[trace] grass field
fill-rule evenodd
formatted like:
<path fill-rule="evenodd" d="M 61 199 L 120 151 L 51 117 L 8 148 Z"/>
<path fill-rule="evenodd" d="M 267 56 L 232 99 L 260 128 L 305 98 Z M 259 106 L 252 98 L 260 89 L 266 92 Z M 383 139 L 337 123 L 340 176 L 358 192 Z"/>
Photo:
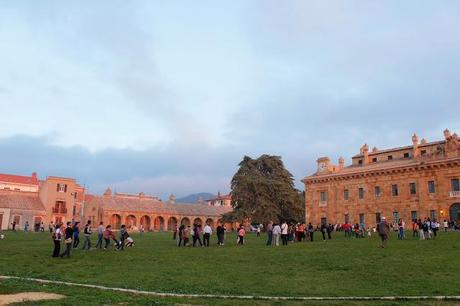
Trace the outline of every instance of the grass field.
<path fill-rule="evenodd" d="M 258 238 L 250 234 L 244 247 L 236 247 L 234 234 L 228 234 L 225 247 L 215 246 L 215 238 L 210 248 L 177 248 L 169 233 L 155 233 L 142 236 L 134 235 L 136 246 L 121 252 L 110 250 L 74 251 L 71 259 L 51 258 L 52 242 L 48 234 L 6 232 L 6 239 L 0 241 L 0 274 L 57 280 L 160 292 L 279 296 L 335 296 L 460 295 L 459 281 L 460 259 L 460 233 L 441 233 L 437 240 L 421 241 L 410 239 L 398 241 L 395 236 L 391 237 L 388 248 L 380 250 L 377 238 L 363 239 L 344 239 L 341 233 L 336 233 L 333 240 L 291 244 L 286 247 L 265 247 L 265 236 Z M 91 304 L 114 304 L 124 302 L 131 304 L 150 304 L 154 302 L 161 304 L 183 303 L 245 305 L 286 304 L 286 302 L 251 301 L 169 298 L 154 298 L 94 290 L 7 280 L 0 282 L 0 293 L 27 291 L 51 291 L 69 296 L 64 301 L 42 302 L 36 304 L 57 305 L 63 304 L 74 305 L 77 300 L 80 305 Z M 364 305 L 370 302 L 325 302 L 324 305 L 348 304 Z M 289 302 L 289 304 L 317 304 L 318 302 Z M 419 302 L 415 304 L 442 304 L 434 301 Z M 397 302 L 374 302 L 379 305 L 391 305 Z"/>

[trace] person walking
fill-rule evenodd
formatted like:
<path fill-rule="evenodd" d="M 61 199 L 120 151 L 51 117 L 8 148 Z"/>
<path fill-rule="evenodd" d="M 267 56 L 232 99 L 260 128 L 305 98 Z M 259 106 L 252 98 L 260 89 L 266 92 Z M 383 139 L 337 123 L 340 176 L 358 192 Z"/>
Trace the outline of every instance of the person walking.
<path fill-rule="evenodd" d="M 387 244 L 390 227 L 388 223 L 387 224 L 386 219 L 385 217 L 381 217 L 381 221 L 378 223 L 377 227 L 379 235 L 381 239 L 381 243 L 380 246 L 381 248 L 385 248 Z"/>
<path fill-rule="evenodd" d="M 315 232 L 313 225 L 312 226 L 311 221 L 308 226 L 308 232 L 310 237 L 310 241 L 313 242 L 314 240 L 314 230 Z"/>
<path fill-rule="evenodd" d="M 61 230 L 62 224 L 58 223 L 57 223 L 55 228 L 54 231 L 52 229 L 52 237 L 54 244 L 54 248 L 53 252 L 52 257 L 59 257 L 60 253 L 61 242 L 62 238 L 62 228 Z"/>
<path fill-rule="evenodd" d="M 210 241 L 210 237 L 212 233 L 212 229 L 210 225 L 207 223 L 204 228 L 203 233 L 203 242 L 205 247 L 209 247 Z"/>
<path fill-rule="evenodd" d="M 224 244 L 225 228 L 220 222 L 216 230 L 216 232 L 218 240 L 218 244 L 219 246 L 223 246 Z"/>
<path fill-rule="evenodd" d="M 413 220 L 412 221 L 412 226 L 413 238 L 417 238 L 419 234 L 418 228 L 418 224 L 416 219 L 415 219 Z"/>
<path fill-rule="evenodd" d="M 16 231 L 16 221 L 13 221 L 11 225 L 12 225 L 12 230 L 15 231 Z"/>
<path fill-rule="evenodd" d="M 323 241 L 326 241 L 326 237 L 327 227 L 325 223 L 321 223 L 320 229 L 323 239 Z"/>
<path fill-rule="evenodd" d="M 178 230 L 178 247 L 180 247 L 183 240 L 183 238 L 185 227 L 183 224 L 181 224 Z M 185 244 L 184 245 L 185 247 Z"/>
<path fill-rule="evenodd" d="M 267 246 L 271 246 L 272 245 L 273 235 L 273 222 L 271 221 L 270 220 L 266 227 L 267 235 L 267 240 L 266 244 Z"/>
<path fill-rule="evenodd" d="M 420 220 L 422 219 L 418 219 L 417 224 L 419 240 L 425 240 L 424 231 L 423 226 L 424 228 L 424 223 Z"/>
<path fill-rule="evenodd" d="M 244 245 L 244 238 L 246 233 L 243 225 L 240 225 L 240 227 L 238 231 L 238 244 L 240 245 Z"/>
<path fill-rule="evenodd" d="M 449 227 L 448 221 L 445 219 L 444 218 L 443 225 L 444 231 L 447 232 Z"/>
<path fill-rule="evenodd" d="M 106 250 L 110 243 L 110 239 L 114 239 L 113 240 L 118 247 L 118 242 L 116 239 L 115 235 L 112 230 L 111 227 L 110 223 L 109 225 L 107 225 L 103 233 L 103 237 L 105 241 L 104 251 L 105 250 Z"/>
<path fill-rule="evenodd" d="M 288 224 L 284 221 L 281 226 L 281 233 L 282 245 L 288 245 Z"/>
<path fill-rule="evenodd" d="M 274 244 L 275 246 L 279 246 L 279 242 L 280 236 L 282 232 L 281 228 L 279 224 L 275 224 L 273 228 L 273 236 Z"/>
<path fill-rule="evenodd" d="M 201 248 L 203 245 L 201 239 L 201 225 L 197 224 L 195 224 L 193 230 L 193 247 L 197 246 L 196 245 L 196 242 L 199 242 Z"/>
<path fill-rule="evenodd" d="M 77 248 L 80 241 L 79 236 L 80 231 L 79 226 L 79 222 L 75 222 L 74 226 L 73 227 L 73 248 Z"/>
<path fill-rule="evenodd" d="M 71 225 L 71 222 L 67 222 L 67 226 L 64 233 L 65 236 L 64 236 L 66 248 L 65 251 L 59 256 L 62 258 L 65 256 L 67 256 L 67 258 L 70 258 L 71 248 L 72 250 L 72 245 L 73 229 Z"/>
<path fill-rule="evenodd" d="M 86 226 L 85 224 L 84 232 L 84 236 L 85 238 L 82 250 L 86 250 L 84 249 L 90 250 L 91 246 L 91 235 L 92 233 L 91 222 L 92 221 L 88 220 Z"/>
<path fill-rule="evenodd" d="M 44 224 L 42 220 L 40 223 L 40 229 L 39 227 L 40 232 L 44 232 Z"/>
<path fill-rule="evenodd" d="M 437 233 L 439 229 L 439 224 L 436 219 L 432 219 L 434 220 L 431 223 L 431 229 L 433 233 L 433 238 L 436 238 L 437 237 Z"/>
<path fill-rule="evenodd" d="M 28 221 L 26 221 L 24 227 L 24 231 L 27 232 L 28 232 L 29 229 L 29 225 Z"/>
<path fill-rule="evenodd" d="M 185 229 L 185 226 L 183 232 L 182 236 L 183 244 L 184 247 L 188 246 L 189 242 L 189 237 L 191 233 L 191 228 L 189 224 Z"/>
<path fill-rule="evenodd" d="M 104 237 L 104 231 L 103 222 L 100 222 L 100 223 L 97 229 L 98 238 L 97 243 L 95 247 L 96 248 L 100 248 L 101 250 L 102 246 Z"/>
<path fill-rule="evenodd" d="M 49 229 L 49 233 L 53 233 L 54 230 L 55 232 L 55 226 L 52 220 L 49 224 L 48 229 Z"/>

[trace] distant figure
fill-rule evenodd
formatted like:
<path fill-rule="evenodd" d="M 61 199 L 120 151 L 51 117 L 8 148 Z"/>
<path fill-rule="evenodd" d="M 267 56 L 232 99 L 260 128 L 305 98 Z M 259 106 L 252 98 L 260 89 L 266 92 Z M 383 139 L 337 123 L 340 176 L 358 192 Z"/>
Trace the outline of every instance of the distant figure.
<path fill-rule="evenodd" d="M 39 228 L 40 232 L 44 232 L 44 224 L 42 220 L 40 224 L 40 230 Z"/>
<path fill-rule="evenodd" d="M 244 238 L 246 233 L 243 225 L 240 225 L 240 227 L 238 231 L 238 244 L 240 245 L 244 245 Z"/>
<path fill-rule="evenodd" d="M 178 230 L 178 246 L 180 247 L 182 242 L 183 242 L 185 227 L 182 223 L 182 226 L 181 224 Z M 185 244 L 184 245 L 185 247 Z"/>
<path fill-rule="evenodd" d="M 288 245 L 288 225 L 286 221 L 284 221 L 281 226 L 281 232 L 282 244 L 284 245 Z"/>
<path fill-rule="evenodd" d="M 91 222 L 92 221 L 88 220 L 86 225 L 85 226 L 84 231 L 84 235 L 85 239 L 84 244 L 82 250 L 86 250 L 84 249 L 90 250 L 91 246 L 91 235 L 92 233 Z"/>
<path fill-rule="evenodd" d="M 261 237 L 260 236 L 261 229 L 259 225 L 256 230 L 257 235 L 256 233 L 257 237 Z"/>
<path fill-rule="evenodd" d="M 186 246 L 188 246 L 189 242 L 189 237 L 191 233 L 191 228 L 189 224 L 186 228 L 184 227 L 182 239 L 184 248 Z"/>
<path fill-rule="evenodd" d="M 140 227 L 140 235 L 142 236 L 143 235 L 145 230 L 143 224 L 141 224 Z"/>
<path fill-rule="evenodd" d="M 129 235 L 125 225 L 122 225 L 120 231 L 120 241 L 118 245 L 118 249 L 124 250 L 125 241 L 128 236 L 129 238 Z"/>
<path fill-rule="evenodd" d="M 311 221 L 308 226 L 308 231 L 311 243 L 312 242 L 314 241 L 314 230 L 315 232 L 313 225 L 312 226 Z"/>
<path fill-rule="evenodd" d="M 398 238 L 399 240 L 403 240 L 405 237 L 404 228 L 405 230 L 405 222 L 401 219 L 399 219 L 398 226 Z"/>
<path fill-rule="evenodd" d="M 327 225 L 325 223 L 321 223 L 320 230 L 322 234 L 323 240 L 324 241 L 326 241 Z"/>
<path fill-rule="evenodd" d="M 116 245 L 118 246 L 118 242 L 116 239 L 115 235 L 112 230 L 111 227 L 111 225 L 107 225 L 105 229 L 103 235 L 103 239 L 104 237 L 105 243 L 104 250 L 106 250 L 110 243 L 110 239 L 113 239 Z"/>
<path fill-rule="evenodd" d="M 212 233 L 212 229 L 210 225 L 208 224 L 206 224 L 203 231 L 203 242 L 205 247 L 209 247 L 210 241 L 210 237 Z"/>
<path fill-rule="evenodd" d="M 96 245 L 95 248 L 102 248 L 104 232 L 103 222 L 100 222 L 100 223 L 97 230 L 98 234 L 98 240 Z"/>
<path fill-rule="evenodd" d="M 27 232 L 28 232 L 29 229 L 29 225 L 28 221 L 26 221 L 24 227 L 24 231 Z"/>
<path fill-rule="evenodd" d="M 55 229 L 53 230 L 52 228 L 52 237 L 54 244 L 54 249 L 52 257 L 59 257 L 60 253 L 60 248 L 62 237 L 62 233 L 61 228 L 62 224 L 57 223 Z"/>
<path fill-rule="evenodd" d="M 196 242 L 199 242 L 201 248 L 203 245 L 201 239 L 201 225 L 199 224 L 195 224 L 193 230 L 193 247 L 197 246 L 196 245 Z"/>
<path fill-rule="evenodd" d="M 55 227 L 53 222 L 52 220 L 49 224 L 48 228 L 50 233 L 54 233 L 53 232 L 55 229 Z"/>
<path fill-rule="evenodd" d="M 12 230 L 15 231 L 16 231 L 16 223 L 14 220 L 11 225 L 12 225 Z"/>
<path fill-rule="evenodd" d="M 267 233 L 267 240 L 266 244 L 267 246 L 271 246 L 272 245 L 273 233 L 273 223 L 271 220 L 268 224 L 266 229 Z"/>
<path fill-rule="evenodd" d="M 445 232 L 447 232 L 449 227 L 448 221 L 445 219 L 443 222 L 443 227 Z"/>
<path fill-rule="evenodd" d="M 218 244 L 219 246 L 223 246 L 224 244 L 225 228 L 220 222 L 216 230 L 216 232 L 218 240 Z"/>
<path fill-rule="evenodd" d="M 275 246 L 279 246 L 279 241 L 281 233 L 281 228 L 279 224 L 275 224 L 272 231 L 273 237 L 273 243 Z"/>
<path fill-rule="evenodd" d="M 178 230 L 179 232 L 178 226 L 175 226 L 173 233 L 173 240 L 176 240 L 177 238 Z"/>
<path fill-rule="evenodd" d="M 65 251 L 59 256 L 62 258 L 65 256 L 67 256 L 67 258 L 70 258 L 71 248 L 72 250 L 72 245 L 73 229 L 71 225 L 71 222 L 67 222 L 67 226 L 65 230 L 65 238 L 64 236 L 66 248 Z"/>
<path fill-rule="evenodd" d="M 73 227 L 73 248 L 77 248 L 79 244 L 80 241 L 79 236 L 80 231 L 79 226 L 79 222 L 76 222 Z"/>
<path fill-rule="evenodd" d="M 379 235 L 381 239 L 381 243 L 380 247 L 383 248 L 387 245 L 389 230 L 390 232 L 390 227 L 388 223 L 387 224 L 386 219 L 385 217 L 381 217 L 381 221 L 378 224 L 377 228 Z"/>
<path fill-rule="evenodd" d="M 130 247 L 134 246 L 134 239 L 133 241 L 132 237 L 128 236 L 130 237 L 127 237 L 126 242 L 126 247 Z"/>

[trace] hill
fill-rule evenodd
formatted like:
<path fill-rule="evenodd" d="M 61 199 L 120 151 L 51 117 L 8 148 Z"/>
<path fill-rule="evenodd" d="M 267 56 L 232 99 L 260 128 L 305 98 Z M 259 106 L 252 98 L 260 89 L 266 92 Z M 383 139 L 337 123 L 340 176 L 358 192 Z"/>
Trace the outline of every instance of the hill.
<path fill-rule="evenodd" d="M 180 198 L 176 199 L 176 203 L 197 203 L 197 202 L 200 197 L 204 200 L 206 200 L 215 197 L 215 195 L 210 193 L 202 192 L 204 193 L 199 193 L 193 194 Z"/>

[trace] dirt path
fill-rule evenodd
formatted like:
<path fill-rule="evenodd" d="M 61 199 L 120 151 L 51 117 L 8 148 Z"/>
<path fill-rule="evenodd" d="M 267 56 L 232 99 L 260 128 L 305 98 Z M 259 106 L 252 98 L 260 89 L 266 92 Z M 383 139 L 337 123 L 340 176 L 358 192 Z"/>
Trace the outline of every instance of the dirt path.
<path fill-rule="evenodd" d="M 0 295 L 0 306 L 8 305 L 8 304 L 21 302 L 28 301 L 52 300 L 56 300 L 64 298 L 66 296 L 51 293 L 39 292 L 25 292 L 21 293 L 13 294 Z"/>

